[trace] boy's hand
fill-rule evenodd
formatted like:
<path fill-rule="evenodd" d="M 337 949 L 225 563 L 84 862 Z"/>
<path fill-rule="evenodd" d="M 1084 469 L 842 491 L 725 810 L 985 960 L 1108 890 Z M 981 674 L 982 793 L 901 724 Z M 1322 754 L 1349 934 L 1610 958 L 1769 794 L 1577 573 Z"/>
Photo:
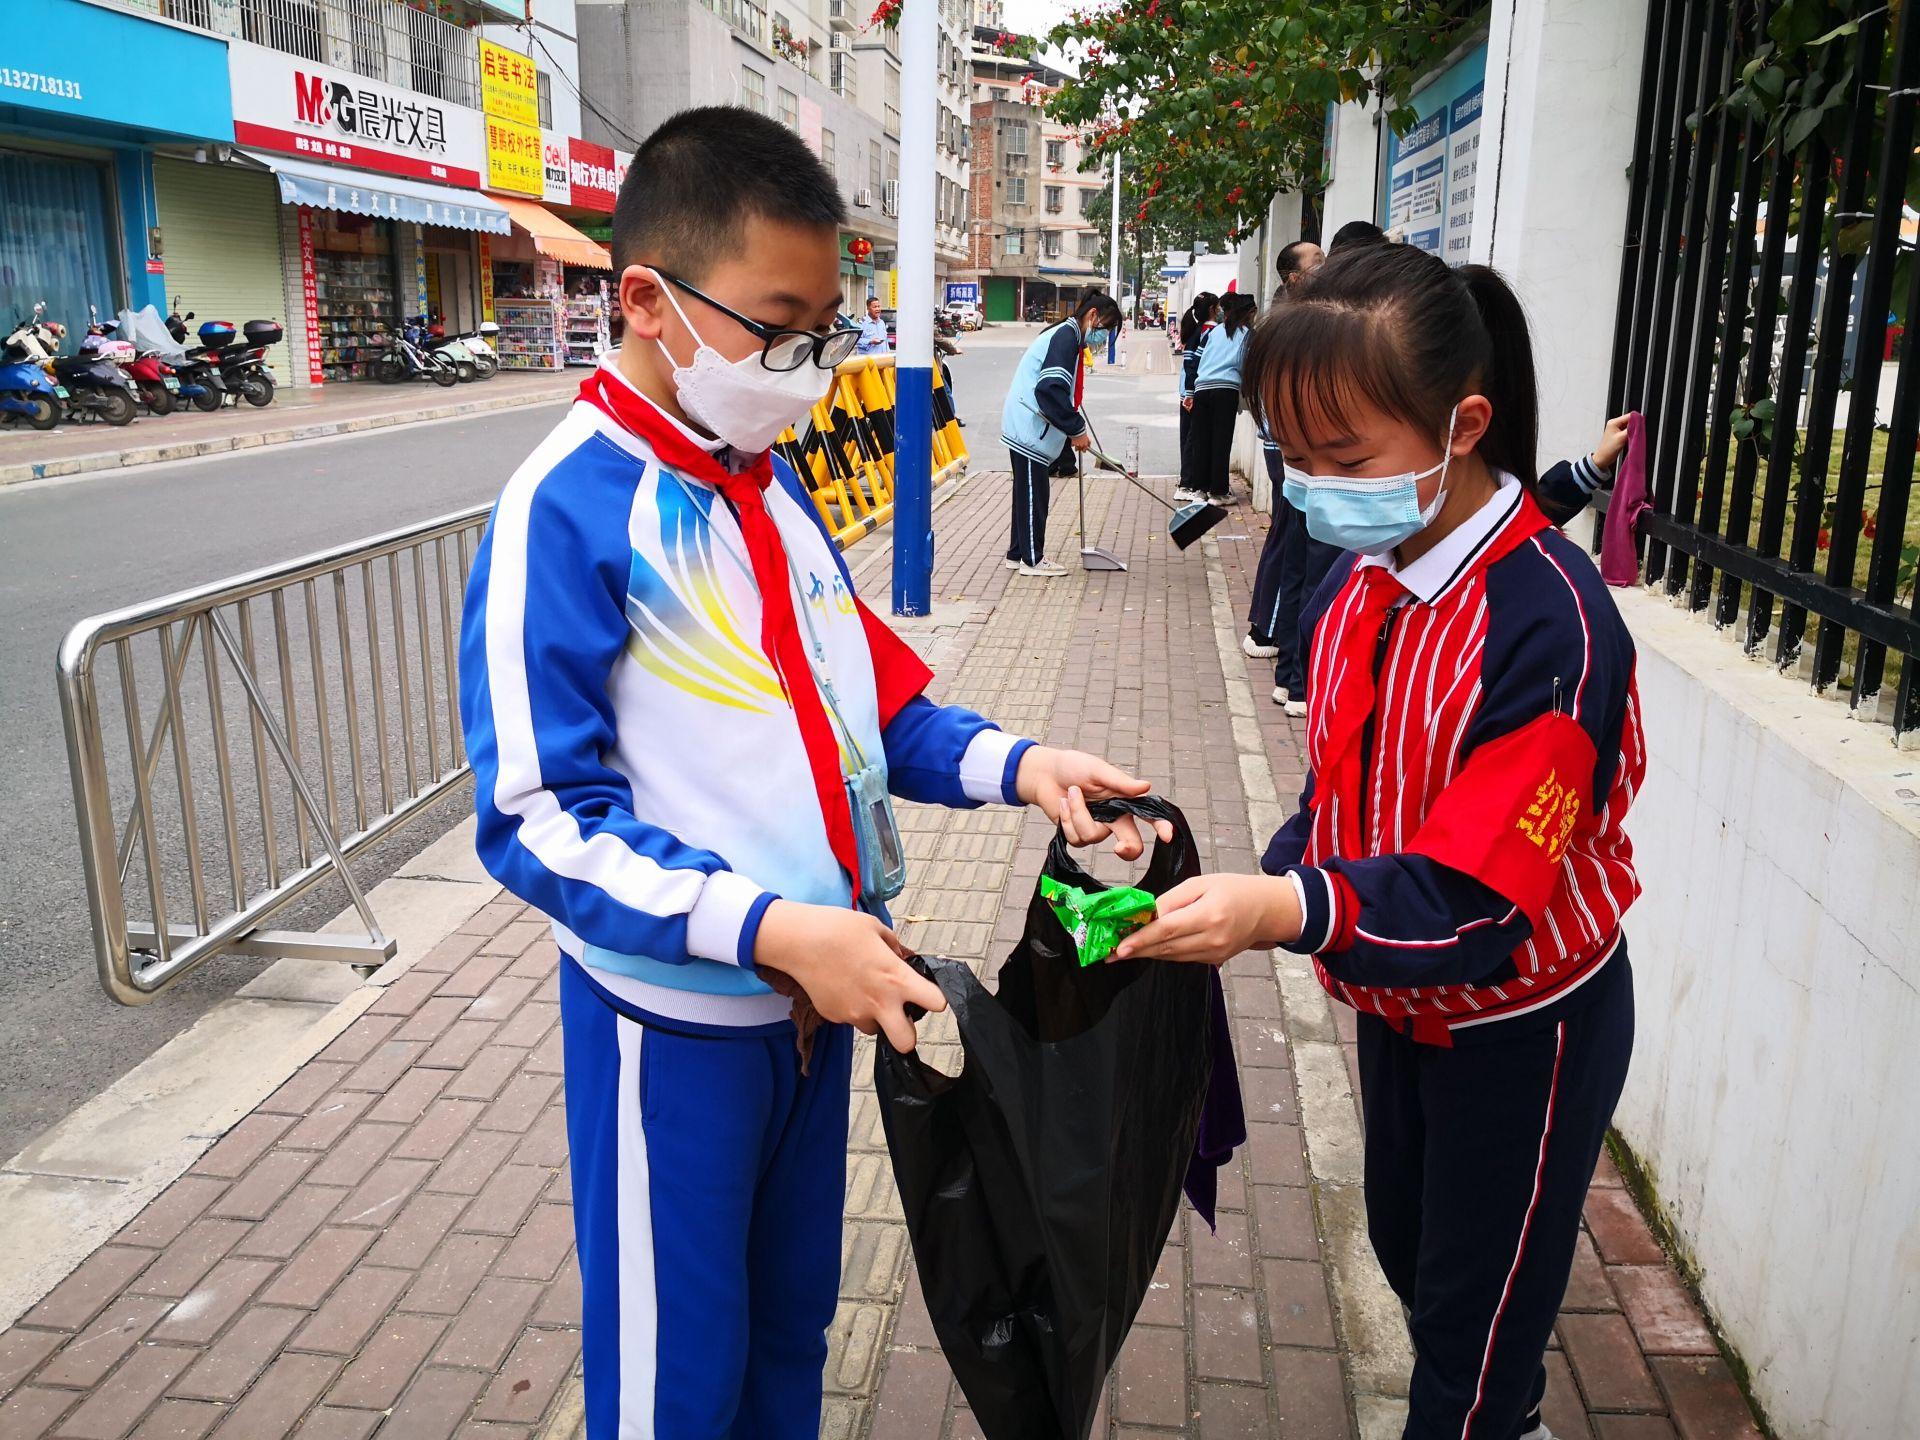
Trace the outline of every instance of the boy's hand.
<path fill-rule="evenodd" d="M 1190 396 L 1181 398 L 1180 404 L 1182 408 L 1189 411 L 1193 410 L 1193 398 Z"/>
<path fill-rule="evenodd" d="M 1628 438 L 1629 415 L 1622 414 L 1607 421 L 1602 438 L 1591 455 L 1596 467 L 1604 471 L 1611 471 L 1617 463 L 1626 446 Z"/>
<path fill-rule="evenodd" d="M 754 965 L 783 973 L 803 989 L 825 1021 L 851 1024 L 866 1035 L 882 1031 L 896 1050 L 906 1054 L 915 1048 L 915 1028 L 905 1011 L 909 1003 L 931 1013 L 947 1009 L 943 992 L 904 963 L 904 950 L 894 933 L 877 919 L 861 911 L 775 899 L 764 912 L 755 943 Z"/>
<path fill-rule="evenodd" d="M 1204 875 L 1178 885 L 1157 899 L 1155 920 L 1124 939 L 1115 952 L 1114 959 L 1151 958 L 1221 964 L 1253 946 L 1297 939 L 1303 921 L 1295 888 L 1289 878 L 1221 873 Z"/>
<path fill-rule="evenodd" d="M 1092 449 L 1092 439 L 1089 431 L 1084 431 L 1070 438 L 1070 445 L 1074 450 L 1084 452 Z"/>
<path fill-rule="evenodd" d="M 1070 844 L 1077 846 L 1093 845 L 1113 835 L 1115 855 L 1124 860 L 1137 859 L 1145 845 L 1133 816 L 1122 815 L 1111 827 L 1093 820 L 1087 808 L 1087 799 L 1135 797 L 1149 793 L 1152 784 L 1123 772 L 1100 757 L 1085 752 L 1034 745 L 1023 754 L 1014 785 L 1021 801 L 1038 807 L 1061 826 Z M 1172 826 L 1160 820 L 1153 825 L 1162 841 L 1172 840 Z"/>

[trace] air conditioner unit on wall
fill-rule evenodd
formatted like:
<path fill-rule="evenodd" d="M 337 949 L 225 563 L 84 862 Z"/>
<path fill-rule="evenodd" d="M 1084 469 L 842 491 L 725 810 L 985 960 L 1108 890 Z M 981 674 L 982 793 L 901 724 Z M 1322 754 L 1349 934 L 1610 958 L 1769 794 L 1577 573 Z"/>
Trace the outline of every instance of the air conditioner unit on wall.
<path fill-rule="evenodd" d="M 854 194 L 853 203 L 856 208 L 871 208 L 873 204 L 873 198 L 871 189 L 861 189 Z"/>
<path fill-rule="evenodd" d="M 897 216 L 899 209 L 899 198 L 900 182 L 896 180 L 885 181 L 883 201 L 883 213 L 888 216 Z"/>

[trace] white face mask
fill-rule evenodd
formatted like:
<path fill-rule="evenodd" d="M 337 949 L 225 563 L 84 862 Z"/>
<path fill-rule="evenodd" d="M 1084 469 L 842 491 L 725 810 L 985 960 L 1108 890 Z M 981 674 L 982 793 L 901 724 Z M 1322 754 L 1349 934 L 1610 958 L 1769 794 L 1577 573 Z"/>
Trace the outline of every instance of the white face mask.
<path fill-rule="evenodd" d="M 679 365 L 660 339 L 655 341 L 671 365 L 678 403 L 690 419 L 739 452 L 753 455 L 768 450 L 783 431 L 799 423 L 825 392 L 830 377 L 809 360 L 792 371 L 778 372 L 765 368 L 758 352 L 733 362 L 702 340 L 665 279 L 655 272 L 656 281 L 698 345 L 691 366 Z"/>

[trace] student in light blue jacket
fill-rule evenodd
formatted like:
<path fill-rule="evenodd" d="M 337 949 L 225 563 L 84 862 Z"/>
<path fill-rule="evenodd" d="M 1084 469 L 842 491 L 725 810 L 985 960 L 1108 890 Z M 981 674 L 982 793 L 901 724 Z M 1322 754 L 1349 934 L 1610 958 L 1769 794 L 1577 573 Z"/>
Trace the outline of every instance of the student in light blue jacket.
<path fill-rule="evenodd" d="M 1029 346 L 1016 369 L 1003 409 L 1002 436 L 1009 449 L 1013 481 L 1011 539 L 1005 558 L 1006 567 L 1026 576 L 1051 577 L 1066 574 L 1065 568 L 1046 559 L 1045 544 L 1051 474 L 1069 449 L 1085 450 L 1091 445 L 1087 422 L 1079 412 L 1083 357 L 1087 346 L 1105 347 L 1108 333 L 1121 323 L 1120 306 L 1107 292 L 1091 286 L 1081 294 L 1072 317 L 1042 331 Z"/>
<path fill-rule="evenodd" d="M 1202 338 L 1193 372 L 1192 392 L 1188 402 L 1191 408 L 1192 484 L 1203 498 L 1221 505 L 1229 501 L 1228 463 L 1239 404 L 1242 356 L 1257 307 L 1255 296 L 1234 292 L 1222 298 L 1222 321 Z"/>

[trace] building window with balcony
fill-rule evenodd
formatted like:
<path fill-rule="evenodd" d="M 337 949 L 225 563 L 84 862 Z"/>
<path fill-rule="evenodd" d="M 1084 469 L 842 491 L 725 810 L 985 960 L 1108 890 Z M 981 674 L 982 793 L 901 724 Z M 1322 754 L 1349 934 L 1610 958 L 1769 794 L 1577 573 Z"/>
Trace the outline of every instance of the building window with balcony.
<path fill-rule="evenodd" d="M 319 63 L 325 50 L 325 30 L 318 0 L 248 0 L 242 10 L 242 37 L 248 41 Z M 369 31 L 378 27 L 367 25 Z"/>
<path fill-rule="evenodd" d="M 1065 162 L 1065 141 L 1060 139 L 1046 141 L 1046 164 L 1051 168 L 1057 170 L 1063 167 Z"/>
<path fill-rule="evenodd" d="M 797 95 L 792 91 L 780 86 L 776 94 L 778 120 L 791 129 L 798 129 L 798 118 Z"/>
<path fill-rule="evenodd" d="M 1043 233 L 1042 238 L 1042 253 L 1044 258 L 1053 259 L 1059 258 L 1062 252 L 1061 245 L 1061 234 L 1057 231 L 1050 230 Z"/>
<path fill-rule="evenodd" d="M 1044 206 L 1047 213 L 1054 214 L 1061 214 L 1064 209 L 1064 187 L 1057 185 L 1046 185 L 1044 189 Z"/>
<path fill-rule="evenodd" d="M 1009 204 L 1023 206 L 1027 205 L 1027 181 L 1025 176 L 1014 176 L 1005 180 L 1005 201 Z"/>
<path fill-rule="evenodd" d="M 1005 104 L 1009 98 L 1009 91 L 1004 87 L 990 87 L 989 93 L 992 101 Z"/>
<path fill-rule="evenodd" d="M 855 99 L 857 92 L 857 70 L 856 55 L 847 51 L 834 51 L 830 56 L 830 89 L 844 98 Z"/>
<path fill-rule="evenodd" d="M 1009 256 L 1018 256 L 1024 254 L 1024 233 L 1019 230 L 1011 230 L 1006 233 L 1004 243 L 1004 253 Z"/>
<path fill-rule="evenodd" d="M 1084 260 L 1094 260 L 1098 258 L 1101 248 L 1101 238 L 1097 232 L 1088 231 L 1078 234 L 1078 256 Z"/>
<path fill-rule="evenodd" d="M 1089 215 L 1097 197 L 1104 192 L 1098 187 L 1083 187 L 1079 193 L 1079 213 L 1083 218 Z"/>
<path fill-rule="evenodd" d="M 747 108 L 764 115 L 767 110 L 765 88 L 765 75 L 744 64 L 741 70 L 741 86 L 742 102 Z"/>

